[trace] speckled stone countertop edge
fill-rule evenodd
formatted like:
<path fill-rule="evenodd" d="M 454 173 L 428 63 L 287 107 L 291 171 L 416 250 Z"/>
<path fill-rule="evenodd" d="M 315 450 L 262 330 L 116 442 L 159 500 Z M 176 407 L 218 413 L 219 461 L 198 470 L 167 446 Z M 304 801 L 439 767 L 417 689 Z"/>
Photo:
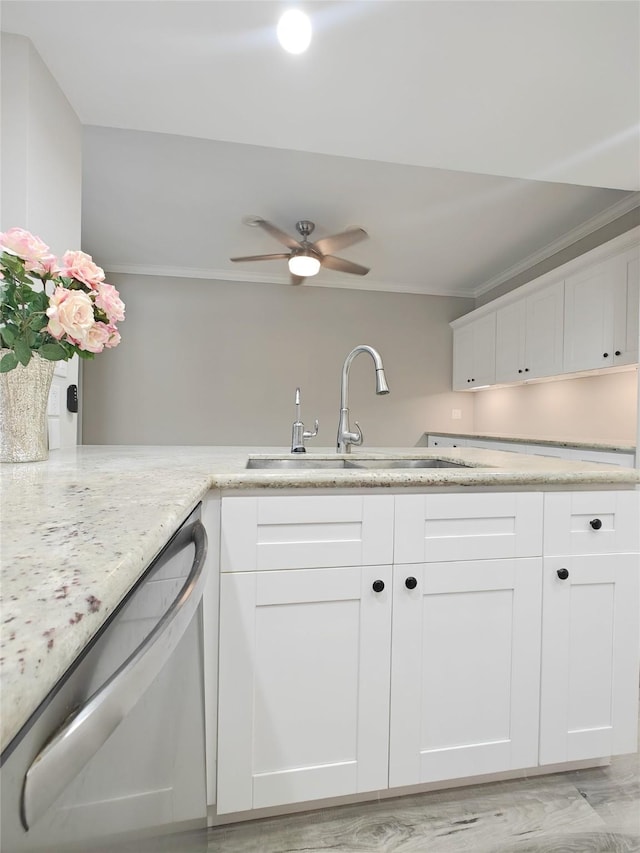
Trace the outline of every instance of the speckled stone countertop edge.
<path fill-rule="evenodd" d="M 620 453 L 634 453 L 636 449 L 635 441 L 603 441 L 571 440 L 560 438 L 538 438 L 523 436 L 514 436 L 495 433 L 467 433 L 430 430 L 424 432 L 424 436 L 441 436 L 450 438 L 473 439 L 520 444 L 550 446 Z"/>
<path fill-rule="evenodd" d="M 287 455 L 287 448 L 127 447 L 82 447 L 67 451 L 53 451 L 48 462 L 0 466 L 1 529 L 0 552 L 0 680 L 0 742 L 3 750 L 112 612 L 191 510 L 212 489 L 237 495 L 241 490 L 376 489 L 483 487 L 632 487 L 640 482 L 639 470 L 471 448 L 375 448 L 354 453 L 352 457 L 426 456 L 466 463 L 470 468 L 377 470 L 246 470 L 247 458 L 252 455 Z M 317 449 L 315 456 L 336 458 L 332 449 Z"/>

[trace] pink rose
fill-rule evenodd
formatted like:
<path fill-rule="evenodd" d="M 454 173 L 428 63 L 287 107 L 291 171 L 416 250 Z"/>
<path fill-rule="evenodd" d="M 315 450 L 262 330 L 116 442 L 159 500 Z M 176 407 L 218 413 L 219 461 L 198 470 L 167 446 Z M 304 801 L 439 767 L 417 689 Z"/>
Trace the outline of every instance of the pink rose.
<path fill-rule="evenodd" d="M 98 283 L 103 281 L 105 277 L 104 271 L 93 262 L 91 256 L 81 251 L 66 251 L 62 259 L 62 263 L 61 274 L 66 277 L 74 278 L 92 288 L 96 287 Z"/>
<path fill-rule="evenodd" d="M 70 338 L 72 343 L 80 345 L 86 337 L 88 332 L 95 323 L 92 302 L 89 296 L 82 291 L 73 291 L 57 286 L 50 298 L 46 313 L 49 318 L 49 322 L 45 330 L 58 340 L 66 335 Z"/>
<path fill-rule="evenodd" d="M 26 271 L 40 270 L 43 259 L 54 257 L 49 254 L 49 247 L 40 238 L 21 228 L 14 227 L 3 233 L 0 233 L 0 246 L 4 250 L 25 260 L 25 267 Z"/>
<path fill-rule="evenodd" d="M 98 353 L 102 352 L 103 348 L 107 346 L 112 333 L 111 329 L 108 325 L 101 322 L 95 322 L 86 332 L 83 339 L 79 343 L 80 349 L 94 353 Z"/>
<path fill-rule="evenodd" d="M 115 326 L 109 326 L 110 334 L 109 339 L 105 343 L 105 347 L 112 348 L 116 346 L 121 342 L 121 337 Z"/>
<path fill-rule="evenodd" d="M 49 278 L 55 277 L 60 271 L 57 259 L 54 255 L 49 255 L 41 259 L 39 265 L 39 269 L 36 271 Z"/>
<path fill-rule="evenodd" d="M 105 312 L 111 324 L 124 320 L 125 314 L 125 305 L 119 297 L 119 293 L 115 287 L 105 282 L 101 282 L 96 285 L 97 294 L 95 300 L 96 306 Z"/>

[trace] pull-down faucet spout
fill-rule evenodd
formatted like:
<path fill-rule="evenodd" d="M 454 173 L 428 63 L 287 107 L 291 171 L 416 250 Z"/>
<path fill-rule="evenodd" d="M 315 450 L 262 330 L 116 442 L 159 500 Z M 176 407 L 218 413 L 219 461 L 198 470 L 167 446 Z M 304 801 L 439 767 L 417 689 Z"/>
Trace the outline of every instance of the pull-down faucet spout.
<path fill-rule="evenodd" d="M 358 345 L 348 354 L 343 365 L 341 381 L 341 393 L 340 412 L 337 439 L 337 452 L 342 453 L 350 453 L 351 445 L 361 446 L 363 442 L 363 434 L 356 420 L 355 425 L 358 432 L 351 432 L 349 424 L 348 393 L 348 382 L 350 366 L 357 355 L 362 352 L 368 353 L 372 358 L 374 362 L 376 377 L 376 394 L 383 395 L 389 393 L 389 388 L 387 383 L 381 356 L 374 348 L 366 345 Z"/>

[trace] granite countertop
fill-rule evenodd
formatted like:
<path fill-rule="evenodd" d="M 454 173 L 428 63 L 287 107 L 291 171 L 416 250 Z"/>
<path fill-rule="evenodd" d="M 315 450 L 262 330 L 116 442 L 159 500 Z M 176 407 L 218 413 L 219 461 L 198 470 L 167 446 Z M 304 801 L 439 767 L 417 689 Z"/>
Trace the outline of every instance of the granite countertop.
<path fill-rule="evenodd" d="M 435 431 L 427 431 L 424 435 L 435 435 L 455 438 L 468 439 L 491 440 L 524 444 L 542 445 L 601 451 L 628 453 L 635 453 L 636 446 L 634 442 L 622 440 L 600 441 L 579 441 L 562 438 L 537 438 L 529 436 L 517 436 L 494 433 L 469 433 Z"/>
<path fill-rule="evenodd" d="M 473 448 L 391 448 L 359 449 L 351 458 L 374 458 L 386 455 L 423 456 L 462 461 L 472 467 L 449 469 L 345 470 L 245 470 L 248 455 L 288 454 L 288 448 L 214 447 L 84 447 L 52 452 L 46 462 L 0 466 L 1 501 L 0 672 L 1 685 L 0 746 L 3 750 L 201 498 L 212 488 L 233 493 L 243 489 L 294 489 L 463 487 L 532 488 L 631 486 L 640 483 L 640 472 L 635 469 Z M 309 451 L 306 458 L 336 455 L 331 449 Z"/>

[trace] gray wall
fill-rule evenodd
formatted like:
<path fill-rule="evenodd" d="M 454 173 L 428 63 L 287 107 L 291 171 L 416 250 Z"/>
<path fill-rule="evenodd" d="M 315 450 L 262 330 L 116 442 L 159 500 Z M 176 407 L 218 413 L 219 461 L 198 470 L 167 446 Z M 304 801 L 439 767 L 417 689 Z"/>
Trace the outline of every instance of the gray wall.
<path fill-rule="evenodd" d="M 30 41 L 22 36 L 3 33 L 1 37 L 1 61 L 0 230 L 22 227 L 41 237 L 58 257 L 68 249 L 81 249 L 82 141 L 82 128 L 78 117 Z M 51 449 L 76 445 L 78 430 L 78 416 L 67 411 L 66 405 L 49 411 L 49 445 Z M 79 358 L 75 357 L 69 362 L 57 362 L 52 387 L 58 389 L 58 400 L 65 400 L 67 384 L 77 384 Z"/>
<path fill-rule="evenodd" d="M 3 33 L 1 37 L 1 100 L 2 106 L 0 176 L 0 229 L 5 230 L 14 226 L 26 228 L 41 237 L 57 255 L 67 250 L 80 248 L 81 220 L 82 128 L 78 118 L 61 90 L 29 40 L 21 36 Z"/>
<path fill-rule="evenodd" d="M 302 419 L 310 429 L 316 416 L 320 421 L 320 435 L 309 447 L 334 447 L 338 416 L 341 368 L 345 357 L 356 344 L 366 343 L 378 349 L 383 357 L 391 393 L 383 397 L 375 396 L 373 363 L 365 353 L 356 359 L 351 370 L 350 409 L 364 431 L 366 446 L 414 446 L 426 430 L 470 430 L 473 426 L 473 396 L 451 392 L 452 342 L 449 322 L 474 308 L 470 299 L 300 286 L 228 282 L 127 275 L 108 275 L 106 279 L 118 287 L 127 307 L 120 346 L 85 363 L 83 383 L 83 441 L 87 444 L 187 444 L 288 446 L 290 439 L 296 385 L 302 387 Z M 461 419 L 452 420 L 452 409 L 460 409 Z"/>

